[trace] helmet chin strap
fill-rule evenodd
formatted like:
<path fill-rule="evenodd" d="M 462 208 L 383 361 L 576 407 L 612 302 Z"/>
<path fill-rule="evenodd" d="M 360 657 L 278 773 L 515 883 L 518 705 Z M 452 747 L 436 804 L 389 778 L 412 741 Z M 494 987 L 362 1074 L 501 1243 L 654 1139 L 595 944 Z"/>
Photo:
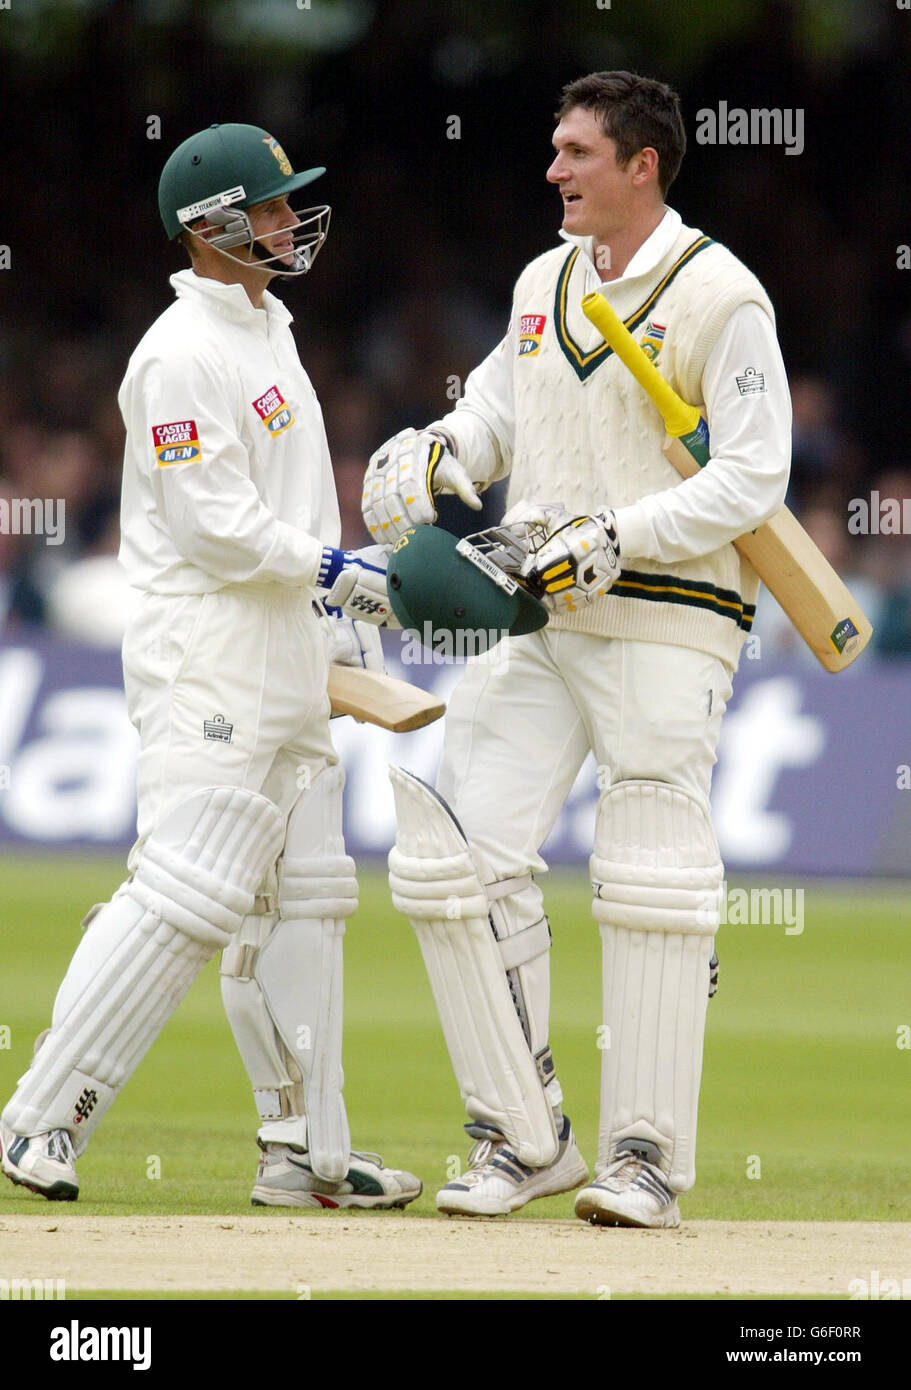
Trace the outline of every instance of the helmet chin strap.
<path fill-rule="evenodd" d="M 295 275 L 308 272 L 310 265 L 310 247 L 300 247 L 293 250 L 291 265 L 283 269 L 276 269 L 276 263 L 261 266 L 263 269 L 275 274 L 282 274 Z M 258 239 L 249 246 L 254 258 L 253 264 L 259 261 L 274 258 L 275 253 Z M 283 264 L 279 260 L 278 267 Z"/>

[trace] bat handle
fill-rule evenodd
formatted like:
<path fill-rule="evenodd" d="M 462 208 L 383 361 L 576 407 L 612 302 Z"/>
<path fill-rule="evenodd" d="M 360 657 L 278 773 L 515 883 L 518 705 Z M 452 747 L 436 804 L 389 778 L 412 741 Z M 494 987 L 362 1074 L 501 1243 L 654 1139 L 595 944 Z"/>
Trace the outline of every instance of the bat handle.
<path fill-rule="evenodd" d="M 659 410 L 668 434 L 678 438 L 691 433 L 698 428 L 700 413 L 698 408 L 684 401 L 661 375 L 633 337 L 604 296 L 597 292 L 591 292 L 580 301 L 583 312 L 602 334 L 606 341 L 650 397 Z"/>

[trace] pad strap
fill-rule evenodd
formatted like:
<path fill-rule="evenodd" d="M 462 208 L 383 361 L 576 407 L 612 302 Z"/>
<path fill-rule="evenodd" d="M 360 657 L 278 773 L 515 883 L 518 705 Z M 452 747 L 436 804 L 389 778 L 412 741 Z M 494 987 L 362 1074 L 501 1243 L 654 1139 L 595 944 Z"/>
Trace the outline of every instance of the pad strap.
<path fill-rule="evenodd" d="M 504 939 L 497 942 L 504 971 L 512 970 L 548 952 L 551 945 L 551 934 L 547 918 L 543 917 L 536 923 Z"/>

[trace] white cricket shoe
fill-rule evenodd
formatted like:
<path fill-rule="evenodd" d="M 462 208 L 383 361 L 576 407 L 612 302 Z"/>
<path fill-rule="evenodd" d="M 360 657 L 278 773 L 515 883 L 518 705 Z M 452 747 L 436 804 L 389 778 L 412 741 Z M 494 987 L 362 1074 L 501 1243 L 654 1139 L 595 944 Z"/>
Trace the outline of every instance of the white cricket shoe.
<path fill-rule="evenodd" d="M 549 1166 L 537 1168 L 526 1166 L 518 1160 L 500 1132 L 482 1123 L 465 1125 L 467 1132 L 478 1140 L 468 1156 L 468 1171 L 436 1192 L 436 1205 L 442 1213 L 489 1216 L 507 1214 L 520 1208 L 533 1199 L 569 1191 L 579 1186 L 588 1177 L 588 1168 L 576 1145 L 569 1118 L 564 1116 L 557 1157 Z"/>
<path fill-rule="evenodd" d="M 612 1162 L 603 1173 L 579 1192 L 575 1202 L 575 1215 L 596 1225 L 659 1228 L 677 1228 L 680 1223 L 680 1213 L 676 1196 L 668 1186 L 664 1175 L 656 1165 L 624 1152 Z"/>
<path fill-rule="evenodd" d="M 258 1206 L 294 1206 L 331 1209 L 352 1207 L 377 1209 L 402 1208 L 421 1194 L 421 1181 L 410 1172 L 385 1167 L 379 1154 L 351 1152 L 346 1178 L 336 1183 L 325 1181 L 314 1174 L 309 1164 L 307 1152 L 295 1146 L 260 1143 L 262 1151 L 251 1203 Z"/>
<path fill-rule="evenodd" d="M 0 1124 L 0 1164 L 3 1172 L 11 1181 L 51 1200 L 72 1201 L 78 1197 L 79 1185 L 74 1166 L 75 1154 L 70 1134 L 62 1128 L 31 1136 L 19 1136 L 7 1126 Z"/>

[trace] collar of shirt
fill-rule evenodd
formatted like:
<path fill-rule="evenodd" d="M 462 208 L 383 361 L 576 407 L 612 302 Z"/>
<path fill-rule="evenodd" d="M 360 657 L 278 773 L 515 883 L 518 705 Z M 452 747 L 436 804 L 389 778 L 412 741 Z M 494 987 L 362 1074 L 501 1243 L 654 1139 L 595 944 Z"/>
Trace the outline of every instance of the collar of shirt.
<path fill-rule="evenodd" d="M 663 218 L 634 254 L 623 274 L 616 279 L 606 283 L 612 287 L 631 279 L 649 274 L 668 252 L 680 233 L 682 219 L 675 210 L 667 207 Z M 559 234 L 562 239 L 577 247 L 589 263 L 593 271 L 597 273 L 593 257 L 593 238 L 572 236 L 561 229 Z"/>
<path fill-rule="evenodd" d="M 292 316 L 283 303 L 266 289 L 263 294 L 263 306 L 260 310 L 253 306 L 244 288 L 238 283 L 225 283 L 197 275 L 191 268 L 176 273 L 170 277 L 170 282 L 178 297 L 203 302 L 208 309 L 233 321 L 245 324 L 250 327 L 265 327 L 286 326 L 292 322 Z"/>

